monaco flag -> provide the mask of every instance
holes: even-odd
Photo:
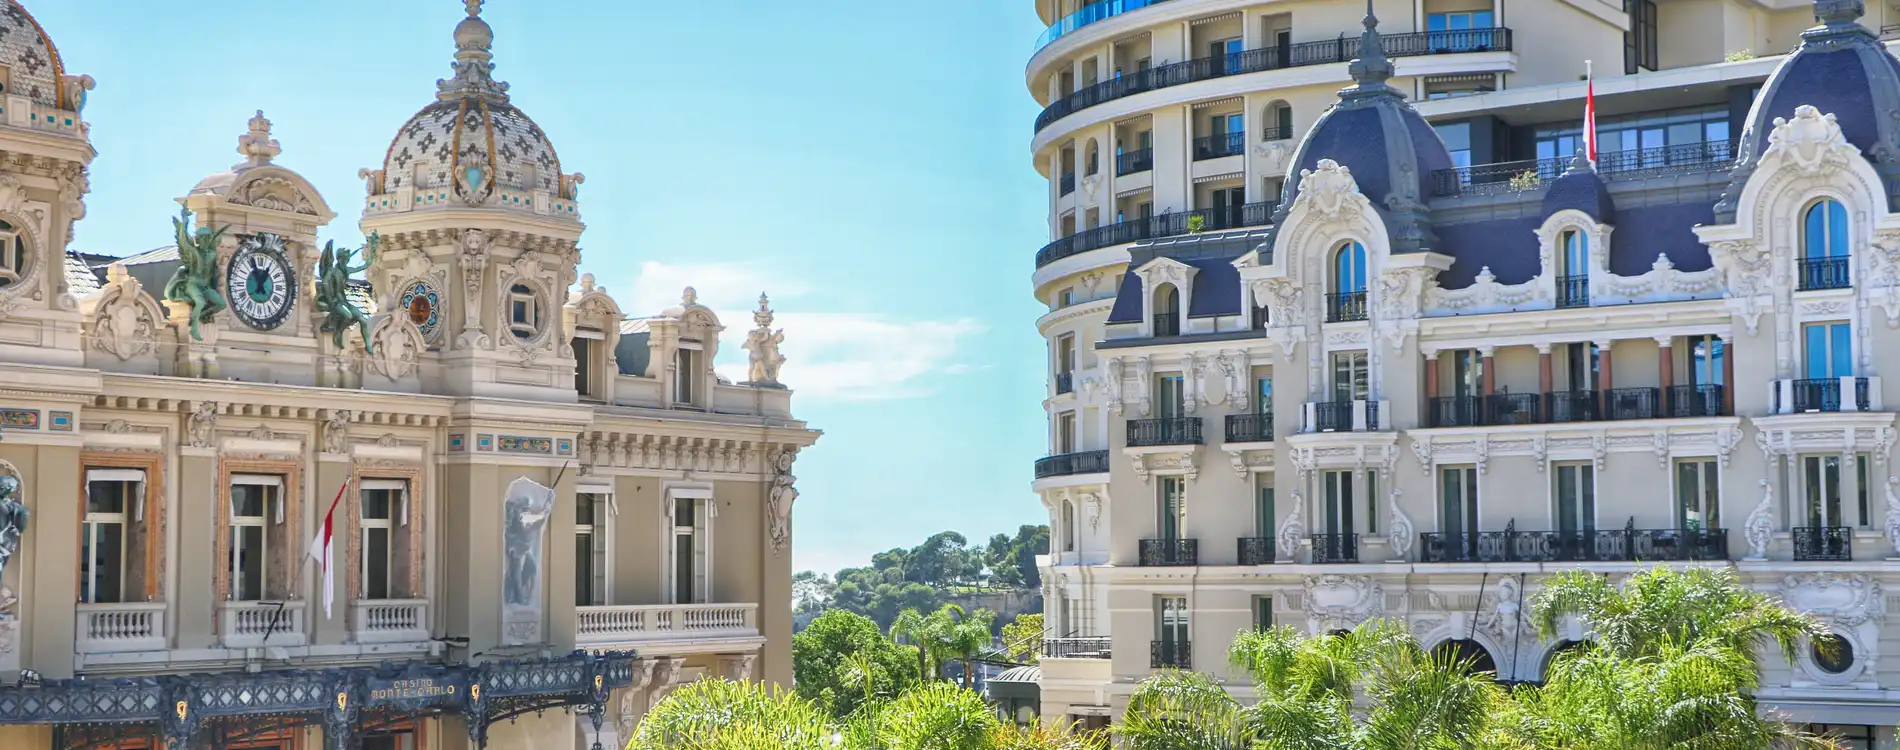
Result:
[[[320,525],[318,532],[313,538],[310,545],[309,557],[318,560],[321,566],[322,578],[322,603],[326,619],[331,617],[334,595],[333,539],[334,525],[334,513],[348,486],[348,481],[342,486]]]
[[[1586,61],[1586,73],[1587,85],[1583,131],[1584,147],[1586,157],[1594,169],[1597,162],[1598,154],[1596,119],[1596,108],[1594,98],[1593,72],[1591,68],[1590,61]]]

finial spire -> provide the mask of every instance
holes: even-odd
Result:
[[[1858,24],[1858,20],[1864,15],[1865,9],[1862,0],[1813,0],[1813,10],[1816,20],[1833,31],[1845,30]]]
[[[1350,64],[1349,71],[1356,83],[1348,92],[1381,92],[1390,90],[1385,83],[1394,73],[1393,65],[1383,52],[1381,37],[1377,31],[1378,20],[1374,12],[1372,0],[1367,0],[1367,10],[1363,21],[1364,29],[1360,42],[1359,57]]]
[[[453,34],[456,47],[455,61],[450,65],[455,74],[451,79],[438,80],[438,99],[446,101],[477,98],[496,103],[507,103],[507,84],[493,79],[492,72],[495,67],[492,58],[493,31],[487,22],[480,17],[484,0],[464,0],[467,17],[458,23]]]
[[[239,137],[238,153],[246,158],[245,164],[240,166],[260,166],[270,164],[273,158],[281,153],[279,142],[271,137],[272,125],[261,110],[257,110],[255,116],[250,119],[248,133]]]
[[[468,17],[473,18],[479,17],[482,11],[484,0],[465,0],[465,5]]]

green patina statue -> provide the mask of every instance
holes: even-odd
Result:
[[[227,309],[226,299],[217,291],[216,278],[218,247],[223,235],[229,229],[229,225],[213,230],[201,226],[194,232],[190,227],[192,212],[188,209],[183,209],[179,218],[173,220],[181,264],[164,289],[166,300],[186,303],[191,306],[191,335],[194,340],[202,340],[199,329],[200,322],[210,322],[217,313]]]
[[[369,268],[374,262],[380,242],[380,234],[372,233],[368,238],[362,265],[352,267],[350,263],[356,251],[350,248],[336,248],[333,240],[327,243],[322,255],[316,287],[315,304],[319,312],[325,314],[320,330],[333,334],[336,347],[342,349],[344,333],[353,325],[361,330],[366,350],[373,354],[373,346],[370,340],[370,321],[368,315],[352,303],[348,296],[350,277]]]

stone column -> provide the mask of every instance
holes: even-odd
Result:
[[[1671,402],[1672,394],[1674,366],[1673,357],[1673,337],[1659,336],[1655,339],[1659,347],[1658,366],[1659,398],[1659,415],[1669,416],[1676,406]]]
[[[1540,343],[1535,346],[1539,356],[1539,380],[1541,412],[1540,419],[1546,422],[1554,412],[1549,402],[1553,388],[1553,377],[1551,343]]]
[[[1597,351],[1597,385],[1598,419],[1609,419],[1611,400],[1609,393],[1614,388],[1612,360],[1613,341],[1605,340],[1593,343]]]
[[[349,636],[350,606],[356,594],[351,591],[349,583],[360,564],[359,560],[350,558],[349,553],[351,537],[361,533],[347,524],[359,499],[346,491],[337,505],[333,531],[334,598],[331,617],[324,618],[322,606],[322,575],[319,567],[312,565],[307,568],[311,583],[307,597],[310,604],[311,630],[311,643],[325,645],[343,644]],[[350,481],[350,456],[346,454],[319,453],[314,484],[315,494],[306,504],[315,510],[309,517],[313,530],[319,527],[333,500],[337,499],[339,490]]]
[[[1734,391],[1735,387],[1734,364],[1734,353],[1730,350],[1729,339],[1721,339],[1722,354],[1723,414],[1734,415]]]
[[[217,570],[228,563],[215,559],[216,537],[226,531],[217,526],[217,504],[222,501],[223,489],[218,486],[220,470],[216,447],[181,447],[177,474],[176,531],[171,548],[177,556],[179,580],[169,587],[173,594],[176,619],[175,647],[179,649],[210,648],[216,641],[215,628],[218,600],[214,584]]]
[[[30,455],[8,451],[22,477],[17,500],[30,509],[29,523],[14,557],[8,563],[7,579],[13,581],[19,601],[13,605],[23,631],[5,634],[14,653],[0,654],[0,662],[8,669],[31,668],[48,677],[69,677],[73,673],[78,567],[77,535],[84,506],[78,446],[38,446],[29,447]]]

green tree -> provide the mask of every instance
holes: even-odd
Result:
[[[1018,616],[1015,620],[1002,628],[1000,636],[1008,657],[1015,662],[1027,664],[1037,663],[1040,644],[1045,635],[1044,615],[1040,613],[1031,613]]]
[[[939,625],[943,633],[943,645],[947,653],[963,660],[963,687],[967,690],[974,689],[975,657],[988,650],[994,640],[993,631],[994,613],[982,608],[967,614],[959,605],[947,604],[931,617],[943,616],[945,622]]]
[[[832,716],[843,717],[868,702],[897,695],[921,679],[915,648],[895,643],[885,637],[874,622],[863,615],[833,609],[818,617],[805,630],[793,636],[793,668],[798,695]]]
[[[628,745],[628,750],[815,750],[831,747],[829,739],[833,731],[822,708],[809,700],[774,688],[770,690],[756,684],[717,680],[699,680],[678,688],[646,714]]]

